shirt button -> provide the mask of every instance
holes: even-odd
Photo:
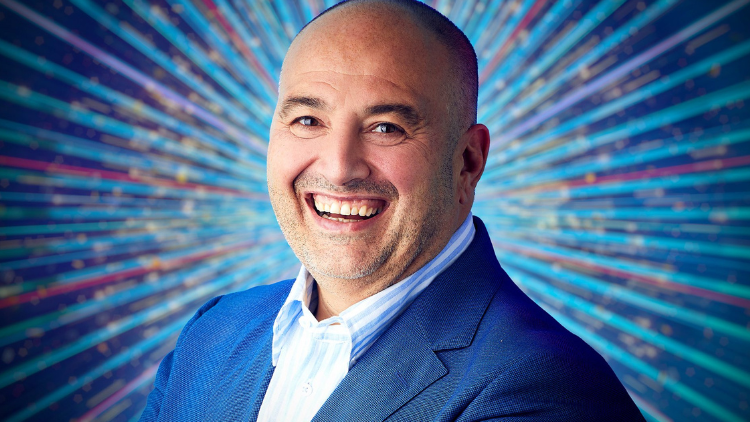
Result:
[[[307,396],[311,395],[313,390],[312,385],[308,382],[304,384],[303,384],[301,388],[302,393],[306,396]]]

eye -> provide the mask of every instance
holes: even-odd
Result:
[[[388,122],[379,122],[371,125],[363,134],[364,139],[377,145],[396,145],[402,142],[407,137],[407,133],[401,126]]]
[[[375,127],[373,131],[373,132],[378,133],[389,133],[402,132],[402,130],[397,126],[393,124],[389,123],[378,123]]]
[[[309,139],[317,137],[323,133],[324,127],[322,123],[317,118],[309,116],[302,116],[293,120],[290,126],[290,130],[296,137]]]
[[[307,116],[302,116],[294,121],[304,126],[317,126],[320,124],[319,123],[315,118]]]

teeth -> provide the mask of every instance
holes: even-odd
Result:
[[[324,215],[321,217],[331,220],[346,223],[351,223],[359,221],[359,220],[348,219],[340,218],[334,218],[327,215]]]
[[[358,201],[354,203],[341,201],[330,198],[319,199],[317,197],[313,199],[314,208],[320,213],[324,213],[337,214],[343,216],[354,216],[369,217],[378,214],[379,210],[377,207],[370,207]],[[358,220],[334,218],[324,215],[324,217],[337,221],[342,220],[349,222]]]

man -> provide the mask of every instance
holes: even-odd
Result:
[[[363,0],[333,7],[302,30],[289,48],[280,77],[279,100],[272,123],[268,156],[268,186],[273,208],[286,238],[303,265],[297,279],[216,298],[205,304],[183,330],[175,349],[162,362],[142,420],[378,421],[575,420],[644,420],[604,360],[582,341],[565,330],[521,292],[499,267],[483,223],[470,215],[475,187],[484,169],[489,147],[488,128],[475,122],[477,90],[476,56],[466,37],[442,15],[415,1]]]

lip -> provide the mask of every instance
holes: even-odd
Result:
[[[378,223],[381,218],[388,210],[390,206],[390,202],[384,198],[369,196],[363,196],[353,195],[341,196],[324,192],[317,192],[312,191],[304,193],[304,199],[311,217],[319,227],[327,231],[342,232],[355,232],[365,230]],[[342,201],[373,200],[383,201],[385,205],[381,211],[376,215],[370,218],[349,223],[345,223],[324,218],[319,215],[314,207],[313,198],[314,194],[319,194]]]

